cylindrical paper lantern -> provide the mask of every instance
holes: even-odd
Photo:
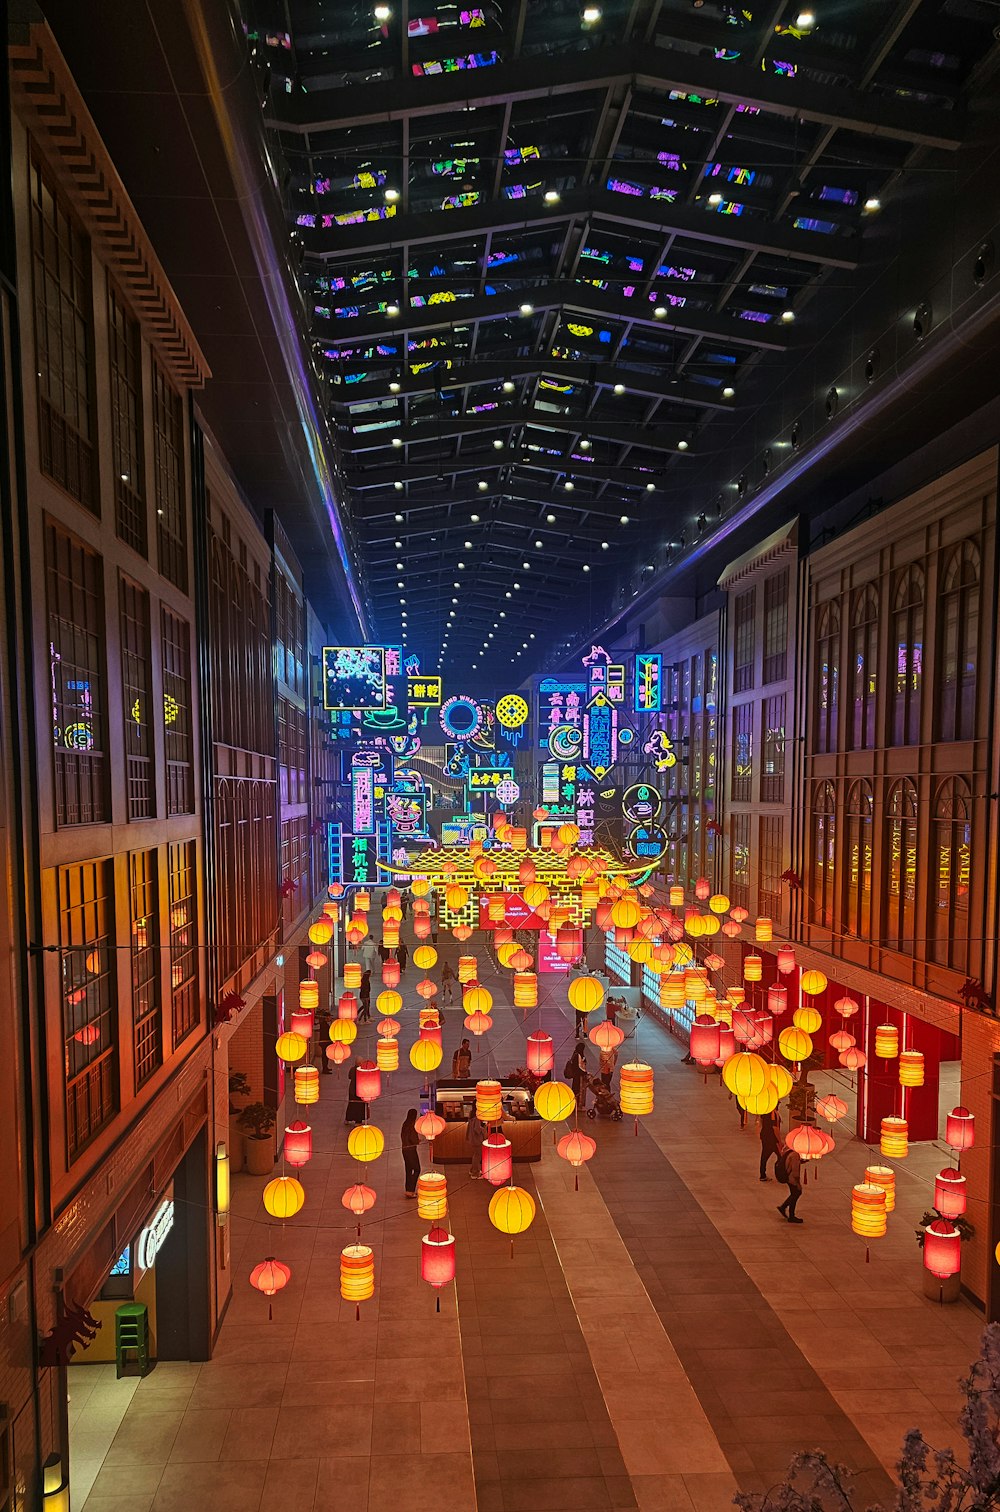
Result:
[[[545,1076],[554,1068],[554,1050],[552,1036],[542,1031],[536,1031],[527,1037],[527,1067],[536,1076]]]
[[[394,1037],[390,1036],[379,1039],[376,1050],[376,1063],[380,1072],[393,1072],[399,1069],[399,1049],[398,1040]]]
[[[967,1205],[967,1182],[965,1176],[954,1167],[945,1167],[936,1175],[935,1183],[934,1207],[943,1217],[951,1219],[961,1216],[965,1213]]]
[[[299,1035],[308,1041],[312,1038],[314,1027],[314,1014],[312,1009],[299,1008],[291,1010],[290,1019],[290,1029],[291,1033]]]
[[[886,1193],[883,1187],[865,1182],[854,1186],[852,1190],[852,1230],[867,1239],[885,1236],[887,1227],[886,1212]]]
[[[373,1251],[368,1245],[354,1244],[343,1248],[341,1255],[341,1294],[344,1300],[357,1304],[372,1297],[374,1293],[374,1281],[375,1277]]]
[[[477,958],[472,956],[460,956],[458,960],[458,981],[463,984],[472,982],[477,979],[478,969]]]
[[[356,1021],[358,1013],[358,998],[354,993],[346,992],[339,996],[337,1007],[339,1020]]]
[[[308,1124],[300,1120],[296,1120],[285,1128],[283,1151],[285,1162],[294,1169],[305,1165],[312,1156],[312,1130]]]
[[[482,1176],[494,1186],[499,1186],[510,1180],[512,1175],[512,1144],[498,1129],[490,1132],[482,1142]]]
[[[538,998],[537,975],[531,972],[514,972],[513,995],[514,1006],[524,1009],[532,1008],[537,1006]]]
[[[344,966],[343,979],[345,988],[349,990],[356,990],[360,988],[362,979],[362,967],[360,962],[347,962]]]
[[[420,1173],[417,1183],[417,1209],[420,1217],[431,1221],[444,1218],[447,1211],[447,1178],[441,1173],[434,1170]]]
[[[298,991],[298,1004],[300,1008],[315,1011],[319,1006],[319,984],[313,978],[300,981]]]
[[[720,1053],[720,1027],[717,1021],[708,1015],[699,1015],[692,1024],[689,1043],[689,1052],[693,1060],[702,1067],[713,1066]]]
[[[790,946],[780,946],[777,952],[776,962],[778,972],[783,975],[788,975],[795,969],[796,961],[794,948]]]
[[[759,943],[767,943],[772,941],[773,937],[773,923],[772,919],[765,916],[760,916],[756,919],[755,928],[755,940]]]
[[[748,954],[743,960],[743,978],[749,982],[758,982],[762,980],[763,966],[763,958],[755,954]]]
[[[895,1206],[895,1173],[892,1167],[880,1165],[870,1165],[865,1169],[864,1182],[881,1187],[885,1193],[885,1210],[887,1214],[893,1211]]]
[[[357,1066],[356,1079],[357,1096],[365,1103],[370,1103],[378,1098],[381,1094],[381,1073],[376,1063],[369,1060],[359,1061]]]
[[[961,1267],[961,1234],[950,1219],[936,1219],[924,1229],[923,1266],[932,1274],[943,1280],[957,1274]]]
[[[320,1094],[319,1071],[316,1066],[296,1066],[293,1075],[294,1100],[299,1104],[306,1105],[318,1103]]]
[[[768,988],[767,1001],[767,1006],[770,1013],[775,1016],[779,1016],[787,1011],[788,1001],[787,989],[779,984],[773,984]]]
[[[905,1119],[893,1116],[886,1116],[881,1120],[880,1141],[880,1152],[888,1158],[905,1158],[908,1153],[908,1125]]]
[[[896,1025],[890,1023],[877,1026],[875,1034],[874,1052],[877,1058],[884,1059],[894,1058],[898,1054],[899,1046],[899,1032]]]
[[[904,1050],[900,1052],[898,1072],[900,1085],[908,1087],[918,1087],[924,1085],[924,1057],[921,1052],[913,1050]]]
[[[621,1066],[620,1085],[620,1102],[623,1112],[631,1116],[639,1116],[650,1113],[653,1108],[653,1068],[647,1064],[640,1062],[631,1062]]]
[[[439,1288],[454,1280],[456,1269],[456,1246],[455,1237],[446,1230],[435,1225],[421,1240],[421,1278],[435,1288]]]
[[[383,986],[388,989],[395,989],[398,985],[401,978],[401,969],[398,961],[390,957],[382,964],[381,977]]]
[[[476,1109],[478,1118],[485,1124],[500,1122],[503,1116],[502,1107],[501,1085],[497,1080],[485,1079],[476,1083]]]
[[[975,1117],[967,1107],[960,1105],[952,1109],[946,1118],[946,1143],[952,1148],[960,1151],[973,1147],[975,1138]]]

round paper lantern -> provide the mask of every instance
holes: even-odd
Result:
[[[296,1120],[285,1128],[283,1152],[285,1162],[294,1169],[304,1166],[312,1156],[312,1130],[308,1124],[300,1120]]]
[[[864,1067],[868,1061],[865,1052],[855,1045],[840,1052],[838,1059],[849,1071],[855,1072]]]
[[[339,1018],[330,1022],[329,1037],[332,1042],[339,1042],[345,1045],[349,1045],[355,1041],[358,1032],[356,1023],[348,1019]]]
[[[498,1129],[488,1133],[482,1143],[482,1176],[494,1186],[499,1186],[510,1180],[512,1175],[512,1143]]]
[[[905,1158],[908,1153],[908,1125],[905,1119],[893,1116],[886,1116],[881,1120],[880,1137],[880,1152],[888,1158]]]
[[[654,1076],[652,1067],[643,1062],[630,1062],[621,1066],[620,1081],[620,1102],[623,1113],[637,1117],[650,1113],[653,1109],[653,1092]]]
[[[415,1128],[420,1137],[431,1142],[447,1128],[447,1123],[435,1110],[429,1110],[417,1118],[415,1122]]]
[[[250,1284],[269,1299],[286,1286],[291,1277],[291,1268],[279,1261],[272,1256],[267,1258],[252,1269],[249,1278]],[[269,1318],[273,1317],[273,1311],[269,1304]]]
[[[509,964],[515,973],[529,971],[533,964],[533,959],[530,953],[521,947],[517,947],[511,954],[509,960]]]
[[[319,1100],[320,1093],[319,1080],[319,1070],[314,1065],[296,1067],[293,1074],[293,1083],[294,1099],[298,1104],[305,1105],[316,1104]]]
[[[446,889],[445,896],[447,908],[453,912],[459,911],[468,903],[469,897],[467,890],[462,885],[452,884]]]
[[[775,1016],[779,1016],[787,1011],[788,1001],[787,989],[779,984],[774,984],[768,987],[767,1006],[770,1013]]]
[[[487,1079],[476,1082],[476,1110],[478,1119],[485,1124],[495,1123],[502,1120],[502,1091],[500,1082]]]
[[[488,1212],[490,1220],[500,1232],[513,1236],[527,1230],[534,1218],[536,1210],[535,1202],[530,1193],[518,1186],[506,1186],[498,1189],[490,1200]]]
[[[770,1083],[776,1091],[780,1100],[789,1094],[794,1084],[793,1078],[787,1068],[779,1063],[770,1063],[768,1070],[768,1075]]]
[[[337,1007],[339,1019],[347,1021],[356,1021],[358,1013],[358,998],[354,993],[344,992],[338,999]]]
[[[535,1110],[543,1120],[554,1123],[564,1121],[576,1110],[576,1099],[571,1088],[563,1082],[553,1081],[540,1085],[534,1093],[534,1104]]]
[[[817,1033],[822,1026],[823,1021],[821,1013],[811,1004],[804,1004],[795,1010],[792,1017],[792,1025],[810,1035]]]
[[[833,1032],[829,1037],[829,1043],[831,1047],[839,1053],[852,1047],[856,1042],[854,1036],[847,1031],[841,1029]]]
[[[772,919],[764,916],[760,916],[756,919],[755,928],[755,940],[759,943],[767,943],[772,941],[773,937],[773,923]]]
[[[269,1215],[282,1221],[294,1217],[301,1209],[305,1200],[304,1188],[296,1178],[282,1175],[268,1182],[263,1189],[262,1198],[265,1209]]]
[[[722,924],[722,931],[728,938],[733,939],[737,938],[741,932],[740,924],[731,918]]]
[[[923,1260],[924,1266],[930,1273],[943,1280],[959,1273],[961,1266],[961,1233],[949,1219],[941,1218],[933,1221],[924,1229]]]
[[[737,1098],[739,1105],[754,1116],[764,1116],[772,1112],[777,1106],[780,1099],[778,1091],[770,1077],[765,1087],[760,1093],[750,1094],[743,1098]]]
[[[436,983],[431,978],[423,978],[416,985],[416,991],[423,1001],[429,1001],[436,997],[437,989]]]
[[[438,951],[431,945],[421,945],[414,948],[412,960],[415,966],[422,971],[427,971],[435,965],[438,959]]]
[[[362,1183],[356,1183],[345,1189],[341,1199],[341,1204],[359,1218],[374,1207],[376,1200],[376,1193],[373,1189]]]
[[[898,1027],[891,1023],[876,1026],[874,1052],[879,1059],[888,1059],[893,1058],[899,1053]]]
[[[946,1116],[946,1142],[952,1149],[963,1150],[973,1147],[975,1138],[975,1117],[966,1106],[958,1105]]]
[[[852,1187],[852,1204],[851,1219],[853,1231],[868,1240],[884,1236],[887,1228],[886,1209],[886,1192],[882,1187],[865,1181]]]
[[[447,1180],[444,1174],[436,1171],[427,1171],[420,1174],[417,1183],[417,1210],[420,1217],[431,1221],[444,1218],[447,1212]]]
[[[748,954],[743,960],[743,978],[749,982],[758,982],[762,980],[763,964],[762,958],[755,954]]]
[[[541,1077],[547,1075],[554,1067],[554,1050],[552,1036],[542,1031],[535,1031],[527,1037],[527,1067],[535,1075]]]
[[[935,1183],[934,1208],[945,1218],[955,1218],[964,1214],[967,1207],[967,1182],[965,1176],[954,1167],[945,1167],[936,1175]]]
[[[557,1152],[560,1157],[568,1161],[571,1166],[578,1168],[593,1157],[596,1152],[597,1145],[595,1140],[581,1131],[575,1130],[562,1136],[557,1145]]]
[[[401,1027],[398,1020],[391,1018],[384,1018],[378,1022],[377,1029],[377,1033],[380,1039],[391,1040],[398,1036]]]
[[[489,990],[477,985],[469,987],[464,993],[463,1004],[466,1014],[470,1015],[476,1013],[489,1014],[493,1004],[493,995]]]
[[[308,1046],[307,1040],[299,1033],[285,1032],[276,1038],[275,1047],[276,1056],[288,1066],[303,1059],[307,1052]]]
[[[442,1063],[443,1055],[441,1046],[434,1039],[424,1038],[423,1034],[410,1048],[409,1057],[411,1063],[414,1068],[426,1074],[436,1069]]]
[[[356,1075],[356,1083],[357,1095],[363,1102],[370,1103],[378,1098],[381,1094],[381,1074],[376,1063],[370,1060],[365,1060],[358,1063]]]
[[[391,958],[383,962],[381,974],[382,983],[385,988],[393,989],[398,986],[401,976],[401,969],[398,961]]]
[[[439,1288],[453,1281],[456,1273],[456,1244],[454,1236],[440,1226],[434,1226],[421,1240],[421,1278],[435,1288]]]
[[[722,915],[729,911],[730,901],[729,896],[722,894],[716,894],[709,897],[708,901],[708,905],[711,911],[718,915]],[[683,893],[681,900],[683,902]]]
[[[809,1059],[813,1051],[813,1043],[810,1035],[804,1031],[795,1027],[788,1027],[780,1032],[778,1039],[778,1047],[781,1054],[788,1060],[794,1062],[802,1062]]]
[[[326,1055],[327,1059],[337,1066],[341,1065],[350,1057],[351,1053],[349,1046],[341,1042],[336,1042],[327,1046],[326,1051]]]
[[[601,981],[592,976],[580,976],[571,981],[566,992],[570,1003],[576,1012],[589,1014],[601,1007],[605,999],[605,990]]]
[[[826,1142],[827,1137],[817,1128],[807,1125],[799,1125],[789,1130],[785,1143],[804,1160],[818,1159],[828,1152],[829,1147]]]
[[[329,943],[333,935],[333,927],[328,918],[324,917],[310,925],[307,932],[309,940],[314,944],[322,946]]]
[[[795,969],[796,961],[794,948],[790,946],[781,946],[778,950],[776,959],[777,969],[783,975],[789,974]]]
[[[904,1050],[900,1052],[898,1073],[900,1085],[908,1087],[918,1087],[924,1085],[924,1057],[921,1052],[913,1050]]]
[[[853,1016],[859,1011],[859,1005],[853,998],[845,995],[835,1001],[834,1006],[835,1011],[845,1018]]]
[[[376,1050],[376,1062],[379,1072],[393,1072],[399,1069],[399,1046],[396,1038],[390,1036],[379,1040]]]
[[[370,1124],[353,1127],[348,1136],[347,1146],[349,1155],[361,1162],[367,1163],[379,1158],[384,1151],[384,1137],[380,1129]]]
[[[570,823],[560,824],[557,834],[560,844],[567,846],[575,845],[578,841],[580,836],[579,828],[574,824]]]
[[[864,1182],[881,1187],[885,1193],[885,1210],[887,1214],[893,1212],[895,1205],[895,1173],[892,1167],[881,1165],[870,1165],[865,1169]]]
[[[698,1015],[692,1024],[689,1042],[689,1052],[692,1059],[702,1067],[713,1066],[718,1057],[720,1048],[720,1027],[717,1021],[709,1015]]]
[[[301,1036],[308,1041],[312,1038],[314,1027],[314,1013],[312,1009],[305,1009],[299,1008],[291,1010],[290,1019],[290,1030],[292,1034]]]
[[[768,1082],[768,1063],[761,1057],[755,1054],[741,1051],[733,1055],[727,1062],[723,1070],[723,1081],[728,1090],[741,1099],[762,1093]]]
[[[376,1007],[379,1013],[385,1016],[394,1016],[403,1010],[403,1000],[401,995],[398,991],[387,989],[379,993],[376,998]]]
[[[489,1013],[476,1012],[465,1016],[464,1025],[471,1033],[478,1037],[490,1030],[493,1025],[493,1018]]]
[[[362,968],[360,962],[347,962],[344,966],[343,976],[344,986],[350,990],[356,990],[360,988],[362,979]]]
[[[617,1049],[625,1040],[624,1031],[610,1021],[606,1020],[598,1024],[588,1032],[588,1039],[600,1050]]]
[[[340,1287],[342,1299],[356,1304],[358,1315],[360,1314],[360,1302],[370,1299],[374,1293],[374,1281],[375,1277],[373,1252],[371,1247],[359,1243],[345,1247],[341,1253]]]
[[[475,956],[460,956],[458,960],[457,972],[459,983],[466,984],[475,981],[478,974],[478,964]]]
[[[821,971],[813,969],[803,971],[800,981],[800,991],[807,996],[818,996],[826,990],[828,983],[826,975]]]
[[[529,1009],[537,1006],[538,998],[537,976],[533,973],[525,972],[516,972],[514,976],[513,991],[513,998],[514,1006]]]
[[[816,1100],[816,1110],[826,1121],[833,1123],[838,1121],[848,1113],[848,1104],[832,1093]]]

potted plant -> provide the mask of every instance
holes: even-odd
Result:
[[[264,1175],[272,1171],[275,1155],[273,1135],[277,1110],[261,1102],[255,1102],[246,1106],[238,1115],[238,1124],[246,1131],[246,1167],[249,1174]]]
[[[228,1078],[229,1148],[230,1165],[233,1172],[242,1171],[244,1164],[244,1141],[239,1122],[239,1108],[234,1105],[233,1098],[238,1096],[247,1097],[251,1094],[250,1084],[244,1072],[238,1071],[231,1071]]]
[[[924,1267],[923,1272],[923,1294],[935,1302],[958,1302],[961,1291],[961,1271],[945,1279],[938,1278]],[[924,1246],[926,1227],[936,1220],[941,1219],[943,1215],[933,1208],[923,1214],[919,1226],[915,1231],[918,1247],[922,1250]],[[959,1233],[962,1244],[969,1241],[975,1232],[974,1228],[962,1215],[946,1219]]]

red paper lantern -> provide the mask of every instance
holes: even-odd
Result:
[[[342,1205],[359,1218],[372,1209],[376,1201],[376,1194],[374,1190],[363,1183],[357,1183],[346,1188],[341,1199]]]
[[[951,1110],[946,1119],[946,1143],[952,1148],[961,1151],[973,1147],[975,1140],[975,1117],[967,1107],[960,1105]]]
[[[937,1219],[927,1226],[924,1232],[923,1258],[924,1268],[942,1280],[957,1274],[961,1267],[961,1234],[949,1219]]]
[[[936,1175],[935,1183],[934,1208],[945,1218],[953,1219],[964,1214],[967,1207],[967,1180],[957,1168],[945,1167]]]
[[[433,1287],[439,1288],[449,1283],[454,1279],[456,1271],[455,1236],[436,1225],[421,1239],[421,1277]]]
[[[768,988],[767,1001],[767,1006],[770,1013],[775,1016],[779,1016],[787,1011],[788,1001],[787,989],[779,984],[773,984]]]
[[[326,1049],[326,1056],[329,1061],[338,1066],[342,1064],[350,1057],[351,1053],[350,1047],[346,1044],[338,1041],[330,1044]]]
[[[432,999],[436,996],[437,988],[435,982],[429,978],[424,978],[416,984],[416,990],[418,994],[423,1000],[428,1001]]]
[[[777,952],[776,962],[779,973],[786,975],[795,970],[796,960],[794,948],[790,946],[780,946]]]
[[[400,1031],[401,1026],[399,1021],[391,1016],[380,1020],[377,1026],[377,1033],[379,1037],[386,1040],[396,1038]]]
[[[625,1039],[624,1031],[608,1020],[604,1020],[589,1031],[588,1038],[599,1050],[615,1049],[621,1046]]]
[[[552,1036],[542,1031],[536,1031],[527,1037],[527,1067],[534,1074],[538,1076],[544,1076],[553,1070],[554,1060],[554,1052]]]
[[[284,1148],[284,1159],[289,1166],[296,1168],[306,1165],[312,1155],[312,1131],[310,1126],[300,1119],[285,1127]]]
[[[464,1026],[473,1034],[478,1037],[492,1029],[493,1021],[491,1014],[476,1010],[476,1012],[465,1015]]]
[[[512,1143],[498,1130],[489,1133],[482,1142],[482,1175],[492,1186],[501,1186],[512,1178]]]
[[[700,877],[696,880],[695,887],[695,895],[698,900],[702,901],[707,900],[710,896],[712,891],[710,882],[705,877]]]
[[[720,1024],[709,1015],[698,1015],[691,1026],[689,1049],[692,1059],[699,1065],[703,1067],[714,1065],[720,1055]]]
[[[719,1029],[720,1051],[715,1063],[721,1067],[729,1060],[736,1050],[735,1035],[730,1025],[720,1024]]]
[[[843,1029],[840,1029],[833,1032],[829,1037],[829,1043],[832,1048],[838,1052],[846,1051],[855,1046],[856,1042],[855,1038],[850,1032]]]
[[[312,1009],[302,1009],[298,1008],[292,1010],[290,1016],[290,1032],[298,1034],[308,1040],[312,1038],[314,1027],[314,1017]]]
[[[732,1027],[736,1041],[742,1045],[748,1044],[754,1039],[755,1031],[751,1010],[744,1008],[735,1008],[732,1013]]]
[[[417,1133],[423,1138],[429,1141],[433,1141],[437,1135],[441,1134],[447,1126],[446,1122],[435,1110],[429,1110],[417,1118],[415,1125]]]
[[[581,1131],[575,1130],[563,1136],[557,1143],[557,1152],[560,1157],[567,1160],[576,1170],[575,1190],[579,1190],[579,1168],[593,1157],[597,1148],[596,1141]]]
[[[401,972],[399,962],[390,958],[383,963],[381,973],[383,986],[390,989],[396,988],[399,984]]]
[[[291,1276],[291,1268],[273,1257],[269,1257],[254,1267],[250,1274],[250,1284],[265,1295],[271,1297],[286,1286]]]
[[[556,950],[561,960],[572,961],[579,959],[582,955],[583,947],[583,938],[582,931],[568,926],[561,926],[556,932]]]
[[[381,1095],[381,1072],[374,1061],[368,1060],[358,1062],[356,1084],[357,1095],[360,1100],[369,1104]]]
[[[848,1070],[854,1072],[864,1067],[867,1062],[867,1054],[855,1045],[840,1052],[838,1059]]]
[[[358,1012],[358,998],[353,992],[344,992],[338,999],[338,1019],[356,1021]]]
[[[859,1005],[856,1000],[846,995],[837,999],[834,1004],[834,1010],[844,1018],[851,1017],[859,1011]]]
[[[305,958],[306,964],[310,969],[319,970],[326,964],[327,958],[324,952],[313,949],[309,952]]]

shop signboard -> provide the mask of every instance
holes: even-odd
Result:
[[[558,759],[567,756],[575,756],[579,750],[578,739],[574,750],[557,748],[550,743],[550,738],[563,727],[578,731],[582,728],[583,711],[586,695],[586,683],[581,680],[568,681],[551,678],[541,680],[537,690],[538,710],[538,745],[549,749],[551,754]],[[563,746],[572,742],[572,736],[564,733]]]
[[[163,1201],[145,1227],[140,1231],[135,1248],[136,1267],[143,1271],[151,1270],[157,1256],[174,1224],[175,1211],[173,1197],[170,1196]]]
[[[374,833],[375,821],[374,794],[374,774],[372,766],[364,763],[358,764],[357,756],[352,766],[351,777],[352,803],[352,828],[357,835],[370,835]]]
[[[407,675],[407,703],[412,708],[428,709],[440,707],[442,700],[442,684],[440,676]]]
[[[558,953],[554,936],[543,929],[539,936],[537,954],[538,972],[549,974],[555,973],[566,974],[570,971],[571,962],[564,960]]]
[[[367,710],[386,709],[386,650],[380,646],[324,646],[322,651],[324,708],[331,710]]]
[[[662,657],[659,653],[645,652],[637,652],[635,657],[633,706],[635,713],[658,714],[662,708]]]

